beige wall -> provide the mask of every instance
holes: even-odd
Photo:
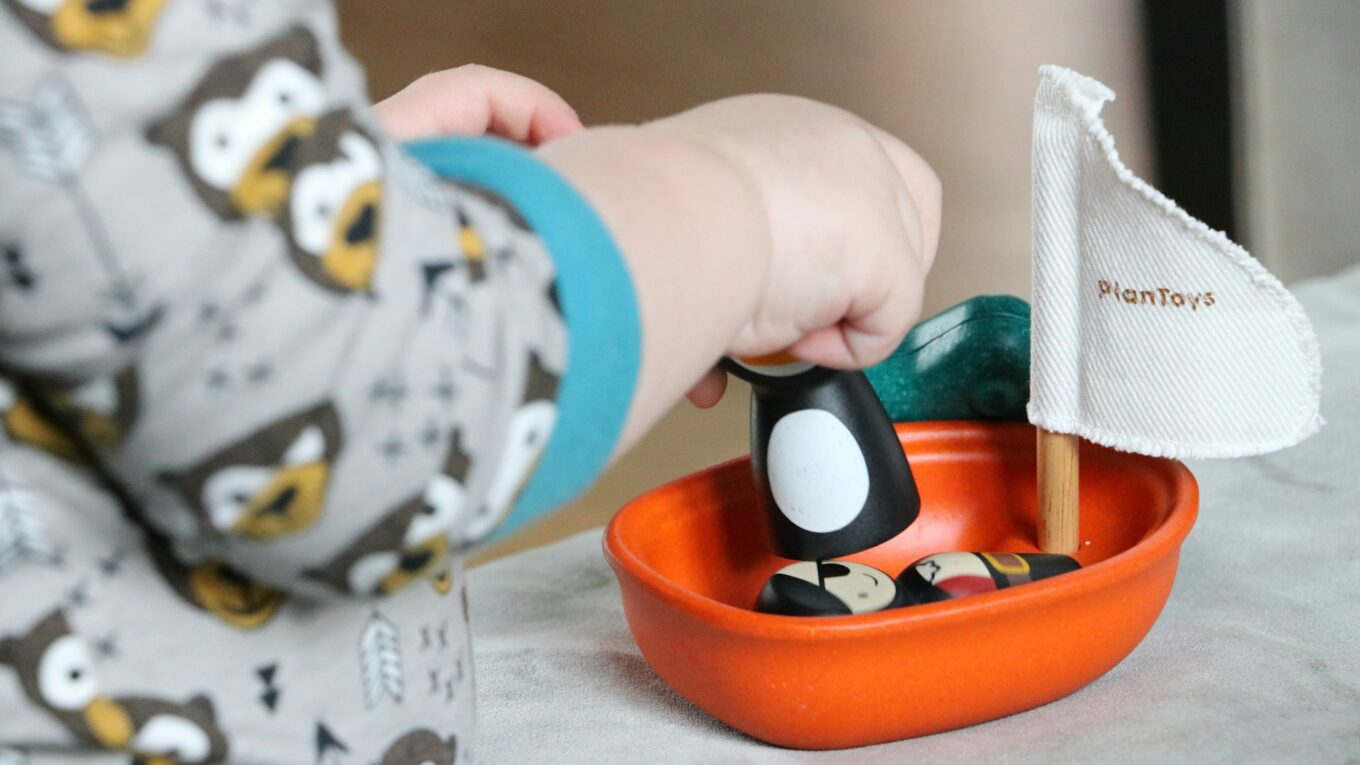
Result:
[[[574,104],[587,124],[644,120],[727,95],[755,91],[791,92],[843,106],[905,138],[935,165],[945,184],[945,212],[940,256],[928,287],[927,312],[933,312],[976,294],[1004,292],[1028,296],[1030,105],[1040,63],[1061,63],[1103,80],[1120,94],[1106,116],[1127,163],[1142,175],[1149,168],[1135,7],[1131,0],[1031,0],[1027,2],[863,0],[686,0],[541,0],[456,2],[341,0],[343,28],[352,49],[369,68],[372,94],[381,98],[423,72],[474,61],[511,70],[545,81]],[[745,451],[745,390],[739,390],[715,412],[677,411],[605,477],[591,494],[511,543],[511,547],[529,545],[601,523],[624,501],[654,484]]]
[[[1360,215],[1355,214],[1360,195],[1360,32],[1360,4],[1351,0],[1317,0],[1285,2],[1278,0],[1238,0],[1230,5],[1236,29],[1238,112],[1241,127],[1239,214],[1247,246],[1270,270],[1286,281],[1328,274],[1360,261]]]

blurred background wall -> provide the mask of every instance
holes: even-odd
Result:
[[[1360,260],[1360,75],[1360,2],[1349,0],[1235,0],[1229,4],[1229,17],[1233,31],[1238,135],[1238,217],[1243,223],[1241,232],[1254,254],[1284,281],[1326,275]]]
[[[1059,63],[1096,77],[1119,93],[1104,115],[1132,171],[1156,183],[1144,21],[1165,18],[1149,0],[1030,0],[1026,2],[894,0],[669,0],[391,0],[340,0],[342,31],[355,55],[367,66],[371,95],[379,100],[425,72],[475,62],[526,74],[552,87],[573,104],[586,124],[645,121],[728,95],[759,91],[799,94],[847,108],[906,140],[932,163],[944,182],[945,208],[940,253],[928,284],[926,316],[976,294],[1029,294],[1030,129],[1038,65]],[[721,406],[704,413],[682,405],[578,502],[489,552],[492,557],[603,523],[625,501],[657,483],[747,451],[745,389],[737,384]],[[1270,37],[1273,23],[1297,13],[1300,4],[1242,0],[1231,9],[1249,35]],[[1279,77],[1253,97],[1252,110],[1267,113],[1289,98],[1289,77]],[[1340,27],[1330,33],[1355,62],[1354,28]],[[1290,132],[1304,116],[1269,123],[1264,133]],[[1360,3],[1328,5],[1332,16],[1354,17]],[[1279,228],[1250,226],[1281,249]],[[1288,56],[1293,39],[1278,40],[1272,56]],[[1191,181],[1198,179],[1192,146],[1186,163]],[[1171,51],[1201,45],[1172,37]],[[1256,202],[1237,204],[1255,219]],[[1176,14],[1178,1],[1159,3]],[[1183,82],[1175,71],[1161,81]],[[1338,22],[1324,15],[1314,25]],[[1271,196],[1270,207],[1288,204]],[[1276,72],[1274,59],[1261,66]]]

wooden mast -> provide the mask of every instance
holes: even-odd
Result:
[[[1057,433],[1037,428],[1038,543],[1042,551],[1072,555],[1079,548],[1079,436]]]

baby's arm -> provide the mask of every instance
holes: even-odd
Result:
[[[723,353],[760,353],[788,346],[808,360],[841,366],[867,363],[889,351],[914,316],[937,230],[934,178],[909,151],[843,112],[797,99],[756,97],[725,101],[650,125],[585,131],[542,147],[547,166],[508,146],[454,144],[416,149],[466,186],[434,194],[363,118],[355,74],[338,49],[323,5],[271,13],[256,36],[185,46],[157,34],[124,65],[0,18],[0,43],[14,54],[14,76],[0,85],[11,162],[0,166],[8,196],[0,214],[0,236],[24,254],[36,277],[0,304],[0,360],[99,457],[147,519],[199,555],[217,555],[278,582],[324,581],[364,593],[386,579],[386,565],[456,526],[466,541],[486,530],[450,520],[511,497],[555,421],[554,439],[530,489],[540,510],[567,498],[593,471],[564,471],[552,448],[569,421],[594,434],[601,454],[632,442]],[[617,349],[626,362],[638,337],[633,294],[616,242],[642,307],[641,379],[634,392],[635,361],[619,364],[620,388],[592,396],[620,420],[631,405],[619,447],[614,430],[565,400],[593,362]],[[54,176],[26,140],[50,123],[49,110],[94,130],[79,168]],[[575,122],[560,111],[497,121],[498,100],[469,121],[532,142],[570,131]],[[449,131],[448,113],[426,122],[407,108],[409,91],[379,110],[414,135]],[[200,10],[176,4],[159,25],[192,35]],[[589,312],[594,309],[594,335],[571,328]],[[565,363],[561,416],[551,403]],[[532,492],[566,474],[555,492]],[[520,436],[535,449],[509,449]]]
[[[543,148],[539,154],[588,195],[620,244],[638,292],[644,326],[641,378],[618,451],[626,450],[692,382],[691,400],[709,406],[721,397],[726,378],[716,367],[700,377],[699,370],[718,353],[761,353],[796,343],[795,354],[832,366],[868,366],[889,353],[919,310],[921,283],[933,260],[939,235],[940,183],[930,166],[902,142],[847,113],[811,102],[772,95],[731,99],[641,127],[602,128]],[[582,127],[572,108],[549,88],[519,75],[473,65],[426,75],[374,108],[390,134],[403,139],[491,133],[535,146],[574,134]],[[818,244],[818,235],[803,236],[804,228],[845,228],[843,242]],[[764,286],[776,249],[788,283],[780,287]],[[779,305],[797,306],[803,313],[781,317],[788,326],[776,329],[767,316],[789,310]],[[781,156],[800,156],[796,173],[781,165]],[[879,219],[856,222],[857,205]],[[800,298],[799,285],[817,285],[810,299]],[[775,306],[755,306],[763,295],[773,298]],[[850,194],[833,192],[835,182],[851,188]],[[897,220],[881,207],[897,204]],[[831,290],[820,279],[841,278]],[[864,256],[868,249],[881,249],[879,256]]]
[[[504,514],[554,429],[559,384],[568,359],[585,368],[590,343],[569,349],[552,252],[525,216],[528,207],[578,204],[585,225],[594,215],[562,181],[516,201],[505,189],[534,172],[553,175],[528,155],[501,145],[463,143],[454,150],[487,173],[455,172],[441,185],[376,129],[368,114],[356,69],[339,48],[325,3],[311,2],[260,10],[228,36],[201,6],[174,3],[161,14],[118,19],[143,37],[137,47],[107,47],[104,40],[52,37],[41,19],[0,14],[0,41],[12,75],[0,82],[0,241],[25,279],[0,283],[0,367],[17,379],[16,395],[0,398],[4,430],[23,444],[64,447],[63,458],[92,457],[140,518],[165,534],[188,563],[220,559],[275,583],[368,595],[384,582],[437,573],[448,548],[483,537]],[[475,68],[425,78],[377,110],[399,135],[489,131],[534,142],[580,126],[571,111],[539,86],[503,73]],[[460,92],[465,108],[424,123],[404,105],[423,92]],[[56,438],[38,415],[55,420],[66,437]]]

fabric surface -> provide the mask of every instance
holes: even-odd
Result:
[[[1346,763],[1360,760],[1360,395],[1360,266],[1335,277],[1299,285],[1294,291],[1314,321],[1325,366],[1322,407],[1330,423],[1318,435],[1294,448],[1263,457],[1190,463],[1201,485],[1201,514],[1182,551],[1180,572],[1168,605],[1152,631],[1125,661],[1087,687],[1045,707],[981,725],[907,741],[839,752],[798,752],[767,746],[714,721],[668,688],[646,665],[627,630],[614,577],[601,556],[598,530],[484,566],[468,573],[478,686],[480,747],[484,761],[498,763],[997,763],[1042,765],[1100,763]]]
[[[567,503],[585,490],[605,467],[623,427],[638,376],[641,348],[641,322],[631,279],[613,238],[586,200],[561,177],[527,153],[497,138],[428,140],[407,146],[407,150],[442,177],[487,187],[513,200],[528,224],[552,254],[559,276],[557,288],[573,349],[558,397],[559,418],[539,465],[510,514],[499,525],[489,539],[500,538],[537,516]]]
[[[30,765],[71,762],[445,765],[472,760],[473,692],[459,556],[503,522],[538,466],[540,499],[518,517],[544,512],[590,483],[614,447],[636,376],[639,326],[628,274],[600,219],[568,184],[523,148],[485,141],[422,144],[431,161],[458,156],[439,179],[385,136],[369,109],[361,70],[341,47],[333,7],[324,0],[225,6],[190,1],[67,2],[0,0],[0,579],[0,762]],[[569,449],[543,456],[559,420],[576,432]]]
[[[1281,283],[1237,245],[1188,215],[1122,165],[1098,113],[1115,95],[1101,83],[1063,68],[1043,66],[1035,106],[1033,138],[1033,298],[1030,421],[1051,431],[1076,434],[1106,446],[1144,454],[1182,458],[1232,457],[1264,453],[1290,446],[1314,433],[1322,422],[1318,414],[1319,366],[1315,336],[1302,309]]]

